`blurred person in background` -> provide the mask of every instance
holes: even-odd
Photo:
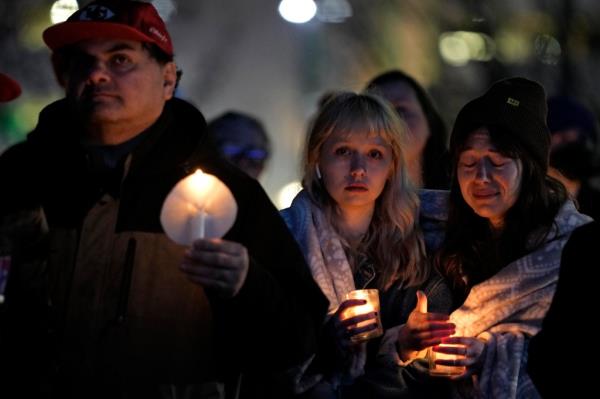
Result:
[[[16,98],[21,94],[21,88],[18,82],[9,76],[3,73],[0,73],[0,103],[7,102],[11,101]]]
[[[562,182],[570,194],[576,201],[580,211],[592,217],[596,220],[600,220],[600,189],[592,184],[591,179],[600,172],[600,160],[598,154],[598,126],[596,116],[578,100],[567,96],[556,96],[548,99],[548,124],[551,134],[550,167],[549,174]]]
[[[14,226],[10,228],[5,228],[7,222],[3,220],[0,223],[0,309],[0,313],[4,307],[2,306],[5,300],[4,296],[12,259],[11,255],[13,243],[12,233]],[[21,94],[21,88],[19,83],[4,73],[0,73],[0,103],[10,102]],[[0,327],[0,342],[2,339],[2,330]]]
[[[10,213],[0,208],[0,382],[0,396],[4,398],[23,397],[36,397],[40,392],[48,365],[47,361],[50,344],[46,332],[47,311],[42,284],[38,283],[44,278],[44,259],[36,255],[45,249],[47,226],[42,208],[22,209]],[[0,103],[6,103],[18,98],[22,91],[19,83],[6,74],[0,73]],[[11,176],[2,173],[3,190],[0,196],[0,203],[4,204],[6,199],[12,195],[10,182]],[[32,281],[25,290],[16,289],[15,281]],[[26,384],[14,383],[26,378]],[[11,388],[16,386],[20,389],[14,393]],[[19,171],[13,170],[4,173],[15,174]],[[0,156],[0,166],[3,160]]]
[[[556,365],[557,353],[568,343],[577,342],[582,339],[581,329],[573,327],[581,323],[582,318],[595,313],[597,300],[597,281],[590,277],[590,269],[595,262],[600,242],[600,222],[595,221],[575,229],[563,250],[557,288],[550,307],[543,321],[541,331],[531,339],[528,350],[528,358],[527,369],[530,377],[543,398],[564,398],[565,381],[577,381],[577,384],[569,384],[568,392],[571,397],[578,398],[590,397],[590,392],[597,391],[596,368],[586,362],[573,367],[560,367]],[[586,358],[595,363],[600,351],[596,345],[590,345],[586,350]]]
[[[11,263],[11,250],[13,237],[11,237],[13,228],[5,229],[6,223],[3,219],[0,223],[2,230],[0,230],[0,308],[4,302],[4,296]],[[0,103],[10,102],[16,98],[21,94],[21,88],[19,83],[4,73],[0,73]],[[2,333],[0,329],[0,337]]]
[[[374,92],[385,98],[390,103],[407,125],[409,129],[407,142],[405,148],[406,162],[410,177],[419,189],[420,200],[419,223],[422,229],[427,232],[425,238],[428,251],[434,251],[441,243],[446,216],[448,190],[450,183],[450,163],[448,151],[448,132],[446,126],[433,101],[421,84],[404,72],[399,70],[390,70],[375,77],[367,84],[367,90]]]
[[[255,117],[241,112],[233,111],[228,111],[208,122],[208,132],[217,146],[222,155],[233,164],[250,176],[258,180],[262,174],[269,158],[271,154],[271,143],[262,122]]]
[[[15,99],[20,96],[21,92],[21,88],[18,82],[11,77],[5,74],[0,72],[0,104],[3,103],[9,102]],[[3,136],[8,133],[3,130],[5,129],[0,129],[0,154],[6,146],[6,142],[7,138]],[[0,121],[3,119],[0,113]]]
[[[390,70],[375,77],[367,85],[366,89],[382,96],[389,101],[409,127],[409,135],[406,150],[406,158],[410,176],[415,184],[420,188],[431,189],[448,189],[450,164],[448,154],[448,132],[442,118],[425,89],[412,77],[400,70]]]

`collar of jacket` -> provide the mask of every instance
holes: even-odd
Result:
[[[173,99],[167,102],[159,119],[145,132],[145,136],[129,156],[127,175],[123,181],[120,196],[122,206],[134,207],[143,202],[144,207],[137,212],[127,212],[128,216],[134,220],[118,219],[121,226],[136,226],[149,231],[160,231],[158,215],[165,196],[178,181],[199,165],[212,163],[218,152],[207,136],[205,119],[197,109],[183,100]],[[73,118],[67,101],[63,99],[49,105],[41,113],[37,128],[27,137],[27,144],[33,149],[35,165],[33,169],[39,171],[38,181],[42,202],[47,210],[69,225],[76,225],[98,197],[97,189],[91,184],[87,167],[86,152],[80,142],[81,129]],[[154,215],[144,226],[137,226],[147,213]]]
[[[215,147],[206,134],[206,123],[202,114],[188,102],[174,98],[166,102],[163,112],[157,121],[145,132],[147,137],[134,149],[129,173],[135,174],[139,173],[151,175],[166,166],[171,167],[175,158],[180,164],[184,164],[187,158],[196,150],[199,145],[209,150]],[[66,99],[61,99],[49,105],[41,111],[37,127],[26,137],[29,143],[39,148],[43,148],[45,153],[54,158],[67,156],[72,163],[74,154],[78,154],[80,163],[84,152],[80,141],[81,129],[76,119],[72,117],[72,112]],[[202,151],[202,154],[207,155],[213,151]]]

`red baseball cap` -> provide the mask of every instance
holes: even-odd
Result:
[[[47,28],[43,33],[43,39],[50,49],[54,51],[69,45],[85,40],[100,38],[131,40],[156,44],[159,48],[169,56],[173,56],[173,48],[171,39],[164,22],[152,4],[138,1],[108,0],[98,0],[90,3],[73,14],[66,21]]]
[[[19,84],[14,80],[8,76],[0,72],[0,102],[5,102],[10,101],[18,97],[21,93],[21,88]]]

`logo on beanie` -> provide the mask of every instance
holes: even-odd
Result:
[[[82,12],[79,16],[79,20],[87,21],[96,20],[106,20],[110,19],[115,15],[113,11],[104,6],[100,5],[90,5],[82,11]]]
[[[509,97],[508,96],[506,103],[513,106],[518,107],[520,103],[521,102],[513,98]]]

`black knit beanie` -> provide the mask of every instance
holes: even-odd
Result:
[[[498,127],[499,131],[510,135],[513,139],[518,141],[541,167],[545,171],[548,167],[550,140],[550,133],[546,123],[547,113],[547,107],[545,90],[540,84],[534,81],[519,77],[514,77],[495,82],[483,95],[467,103],[461,110],[456,119],[450,140],[450,154],[455,154],[459,146],[463,144],[470,133],[479,128],[494,126]]]

